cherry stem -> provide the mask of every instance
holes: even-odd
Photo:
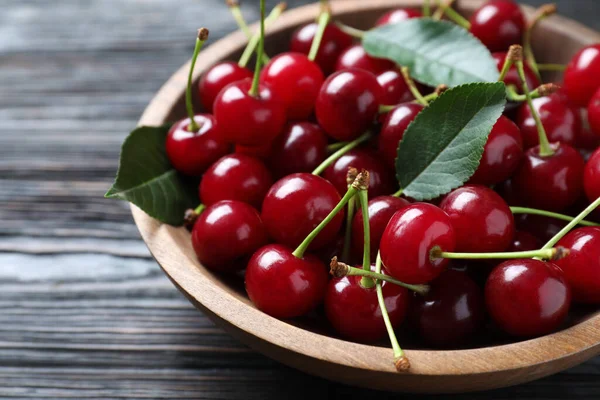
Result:
[[[600,197],[599,197],[585,209],[566,226],[544,245],[542,249],[546,249],[550,248],[554,246],[568,233],[575,227],[579,224],[591,213],[600,206]]]
[[[195,213],[200,214],[207,208],[207,206],[203,204],[201,204],[195,208],[194,211]]]
[[[241,31],[243,32],[249,41],[253,38],[253,34],[248,25],[241,11],[238,0],[226,0],[226,3],[232,15]],[[266,53],[263,53],[263,63],[268,63],[270,59]]]
[[[372,136],[371,132],[366,132],[355,140],[348,142],[342,147],[338,150],[332,154],[317,167],[312,173],[314,175],[320,175],[325,169],[331,165],[338,159],[348,152],[364,142],[370,140]]]
[[[400,189],[391,196],[393,197],[400,197],[403,193],[404,188],[403,190],[402,188]]]
[[[412,94],[415,98],[417,102],[425,106],[429,105],[428,101],[425,99],[416,86],[414,81],[410,75],[410,71],[408,67],[402,67],[401,72],[404,80]]]
[[[530,208],[522,207],[510,207],[512,214],[522,214],[537,215],[544,216],[570,222],[576,218],[574,217],[563,214],[542,210]],[[600,224],[585,220],[580,220],[579,225],[594,227],[600,226]]]
[[[360,202],[362,214],[363,225],[364,235],[363,258],[363,270],[371,272],[371,262],[370,249],[371,245],[370,232],[369,216],[368,207],[368,190],[359,190],[358,197]],[[361,286],[367,288],[371,288],[376,284],[371,278],[367,277],[363,277],[360,282]]]
[[[540,71],[532,48],[532,32],[539,22],[548,17],[556,13],[556,5],[552,4],[545,4],[538,8],[535,14],[525,30],[523,37],[523,44],[525,59],[540,81],[541,81]]]
[[[352,232],[352,223],[355,212],[356,197],[353,197],[348,203],[346,219],[345,233],[344,238],[344,243],[342,253],[342,260],[348,260],[350,255],[350,251]]]
[[[547,63],[543,64],[537,64],[538,70],[543,71],[552,71],[563,72],[566,70],[567,66],[563,64],[550,63]]]
[[[238,63],[239,67],[246,67],[252,55],[259,44],[261,39],[265,35],[261,35],[260,31],[255,33],[249,41]],[[286,7],[286,3],[282,2],[275,6],[275,7],[270,13],[264,21],[265,27],[268,27],[280,17]],[[263,53],[264,55],[264,48]]]
[[[331,16],[330,10],[328,4],[322,1],[321,12],[318,19],[318,27],[315,35],[312,42],[308,57],[310,61],[314,61],[317,55],[323,38],[324,32],[326,28],[329,23]]]
[[[393,111],[397,106],[398,108],[398,104],[394,105],[382,105],[380,106],[378,111],[380,114],[384,114]],[[423,95],[423,99],[428,103],[436,99],[440,94],[442,94],[437,91],[424,96]],[[421,104],[419,101],[415,100],[412,103]]]
[[[422,13],[424,17],[430,17],[431,15],[431,7],[430,0],[424,0],[423,2]]]
[[[503,82],[507,75],[514,62],[514,60],[508,54],[505,58],[504,63],[500,72],[498,82]]]
[[[531,98],[534,99],[551,95],[560,89],[558,85],[551,83],[541,85],[530,93]],[[514,85],[508,85],[506,88],[507,98],[509,101],[516,102],[522,102],[526,101],[526,95],[518,93]]]
[[[471,26],[470,22],[456,11],[450,7],[446,6],[447,8],[444,9],[444,14],[451,20],[458,25],[462,27],[467,30],[469,30]],[[439,0],[436,0],[436,5],[439,7],[443,7],[445,6],[441,4]]]
[[[348,142],[335,142],[337,143],[333,143],[327,146],[327,152],[329,153],[334,152],[340,149],[346,145],[347,145]]]
[[[363,39],[364,36],[366,32],[362,30],[346,25],[339,21],[336,21],[335,24],[341,31],[355,38],[359,39]]]
[[[184,226],[191,229],[194,225],[196,221],[199,216],[206,208],[205,204],[200,204],[197,208],[193,209],[189,209],[185,211],[184,218]]]
[[[438,2],[438,7],[434,13],[433,12],[432,19],[435,20],[440,20],[445,14],[447,10],[447,9],[451,7],[455,0],[446,0],[446,1],[442,3]]]
[[[257,51],[256,63],[255,67],[253,80],[252,85],[249,91],[249,95],[255,97],[259,97],[259,82],[260,74],[262,67],[262,58],[264,54],[264,47],[265,25],[265,0],[260,0],[260,38]]]
[[[512,259],[537,258],[551,260],[557,260],[565,257],[568,253],[569,250],[561,247],[557,248],[545,248],[531,251],[509,252],[485,253],[468,253],[444,252],[437,246],[430,251],[430,259],[437,259],[441,258],[450,259],[464,259],[469,260],[492,259]]]
[[[208,38],[209,33],[208,29],[204,28],[199,28],[198,33],[194,50],[188,75],[188,79],[186,91],[186,109],[190,122],[188,129],[192,132],[197,132],[200,130],[200,126],[196,122],[194,118],[194,111],[192,97],[192,89],[193,73],[198,56],[204,44]]]

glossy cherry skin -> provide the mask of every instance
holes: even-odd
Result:
[[[411,324],[420,338],[428,345],[440,348],[448,348],[465,344],[476,333],[481,329],[485,320],[485,305],[483,292],[478,286],[465,272],[450,269],[445,271],[437,278],[430,283],[430,290],[425,296],[415,295],[410,303]]]
[[[383,94],[382,103],[388,105],[393,105],[410,101],[414,98],[413,97],[405,81],[400,72],[396,69],[389,69],[391,70],[384,71],[377,75],[377,79],[383,90]]]
[[[214,114],[222,136],[226,140],[237,145],[256,146],[270,142],[281,133],[286,122],[286,109],[283,101],[277,93],[264,84],[259,84],[259,95],[255,97],[248,94],[252,84],[251,80],[243,80],[228,85],[218,95],[214,103]]]
[[[554,264],[532,259],[523,259],[507,261],[497,266],[491,273],[485,286],[485,295],[487,310],[497,325],[505,332],[513,336],[524,337],[534,337],[550,333],[559,328],[567,316],[571,302],[571,290],[561,270]]]
[[[523,156],[523,147],[521,133],[518,127],[511,120],[504,116],[501,116],[494,126],[488,137],[479,166],[471,178],[469,182],[484,185],[495,185],[511,177],[518,167]]]
[[[362,278],[358,276],[350,276],[341,278],[334,278],[329,282],[325,298],[325,310],[328,320],[337,332],[343,337],[354,341],[367,343],[377,341],[386,336],[386,329],[379,304],[375,287],[365,288],[360,283]],[[395,328],[399,327],[407,313],[409,298],[408,289],[383,281],[382,288],[384,300],[391,324]]]
[[[512,242],[510,247],[508,251],[514,252],[529,251],[533,251],[538,249],[542,247],[543,245],[539,239],[532,234],[528,232],[524,231],[516,231]]]
[[[313,112],[316,98],[325,78],[319,66],[305,55],[300,53],[286,52],[273,57],[261,72],[260,79],[279,95],[285,105],[288,119],[295,120],[307,119]]]
[[[542,242],[542,245],[548,241],[558,233],[568,222],[549,217],[536,215],[520,214],[521,215],[515,216],[516,220],[517,229],[529,233]]]
[[[383,233],[380,244],[380,252],[383,264],[390,275],[405,283],[416,284],[422,284],[427,283],[434,279],[445,270],[448,264],[448,259],[439,258],[431,259],[431,252],[436,247],[446,252],[454,252],[456,241],[453,227],[449,216],[436,206],[425,203],[416,203],[402,209],[394,214]]]
[[[277,243],[283,244],[295,249],[325,218],[335,207],[340,202],[341,198],[334,186],[324,178],[307,173],[299,173],[286,176],[275,183],[265,197],[262,208],[262,218],[269,234]],[[335,216],[331,222],[316,237],[309,248],[311,251],[321,248],[334,241],[344,220],[344,212],[342,211]]]
[[[410,19],[415,18],[419,18],[423,16],[421,12],[417,9],[403,8],[400,8],[389,11],[382,16],[376,21],[375,26],[381,26],[401,22]]]
[[[595,44],[583,48],[572,58],[564,73],[564,77],[563,88],[570,100],[580,107],[586,107],[594,94],[600,86],[600,44]]]
[[[514,44],[521,44],[523,33],[525,29],[525,18],[518,4],[510,0],[490,0],[474,12],[470,19],[471,26],[469,31],[477,38],[491,51],[504,51]]]
[[[336,63],[339,56],[345,49],[352,45],[354,39],[350,36],[342,31],[335,24],[328,24],[325,29],[321,43],[315,61],[321,68],[323,72],[327,75],[334,72]],[[290,51],[308,55],[315,35],[318,27],[317,23],[310,23],[301,27],[293,33],[290,45]]]
[[[367,130],[373,122],[379,111],[383,96],[383,90],[374,75],[366,71],[358,69],[352,69],[335,73],[325,81],[317,98],[315,110],[318,121],[328,135],[339,141],[349,141],[355,139]]]
[[[585,165],[584,172],[584,186],[586,195],[590,203],[596,200],[600,195],[600,149],[597,149],[592,155]]]
[[[512,181],[515,189],[528,206],[546,210],[559,212],[574,204],[581,195],[583,187],[583,176],[584,162],[580,154],[569,145],[556,143],[551,145],[556,152],[553,156],[545,157],[539,156],[539,145],[526,151],[523,160]]]
[[[235,154],[241,154],[246,155],[262,160],[266,162],[270,156],[273,143],[267,142],[257,146],[251,146],[235,145]]]
[[[348,69],[361,69],[377,75],[394,67],[394,64],[390,60],[372,57],[367,54],[362,44],[356,44],[344,50],[338,59],[336,66],[336,71],[340,71]]]
[[[241,154],[232,154],[221,158],[209,168],[203,176],[199,188],[199,195],[203,204],[208,206],[223,200],[235,200],[246,203],[260,210],[263,199],[274,181],[269,171],[262,161],[253,157]]]
[[[557,243],[557,246],[562,246],[570,250],[570,254],[555,263],[562,270],[569,285],[572,290],[573,298],[574,302],[581,303],[596,304],[600,303],[600,229],[596,227],[583,227],[570,232]]]
[[[399,105],[387,114],[383,123],[381,131],[378,137],[378,151],[382,158],[388,168],[395,169],[395,161],[397,154],[397,149],[405,131],[408,126],[425,107],[415,103],[404,103]]]
[[[188,118],[175,123],[168,132],[165,144],[166,153],[171,163],[176,170],[186,175],[193,176],[201,176],[210,165],[230,151],[230,145],[222,139],[215,124],[215,118],[208,114],[203,114],[194,116],[194,119],[201,129],[197,132],[193,132],[189,130],[190,119]]]
[[[334,185],[342,197],[347,192],[348,186],[346,178],[349,167],[353,167],[359,170],[367,170],[370,174],[368,194],[373,197],[392,194],[396,191],[395,179],[386,167],[376,156],[373,152],[363,149],[354,149],[343,155],[324,171],[323,177]]]
[[[294,173],[303,172],[311,172],[324,161],[327,155],[327,137],[319,125],[308,122],[294,122],[288,124],[281,135],[275,140],[271,147],[269,159],[269,165],[276,176],[281,177]]]
[[[589,102],[587,108],[588,121],[592,131],[595,135],[596,139],[600,138],[600,87],[592,97]]]
[[[512,85],[516,86],[519,92],[523,94],[523,86],[521,80],[518,75],[517,71],[516,66],[513,65],[509,70],[505,77],[504,81],[507,86]],[[527,63],[524,63],[524,71],[527,84],[530,91],[536,88],[541,85],[541,83],[531,68]],[[505,61],[506,56],[506,52],[497,52],[492,54],[493,57],[497,65],[498,71],[501,71]]]
[[[258,212],[248,204],[237,201],[224,200],[214,204],[206,208],[199,216],[194,225],[192,232],[192,245],[201,264],[211,270],[223,272],[231,272],[243,269],[248,258],[258,249],[268,243],[267,234]]]
[[[327,267],[315,256],[307,254],[302,258],[298,258],[293,255],[291,249],[282,245],[272,244],[263,247],[256,251],[248,263],[245,276],[245,286],[249,297],[258,309],[276,318],[291,318],[304,315],[311,311],[323,301],[328,281]]]
[[[236,62],[222,62],[210,68],[201,78],[198,86],[201,100],[204,109],[208,112],[212,112],[214,102],[221,90],[230,84],[239,81],[252,78],[252,72],[248,69],[244,67],[240,67]]]
[[[374,261],[377,255],[382,236],[392,216],[398,211],[410,205],[406,199],[390,196],[379,196],[368,201],[368,214],[370,230],[370,248],[371,260]],[[352,248],[354,255],[362,257],[364,246],[364,235],[363,214],[360,208],[353,218],[352,227]]]
[[[466,185],[453,191],[446,195],[440,204],[440,208],[450,217],[456,239],[456,251],[477,253],[490,252],[501,252],[507,250],[511,243],[514,235],[515,225],[513,216],[508,205],[498,194],[488,187],[480,185]]]

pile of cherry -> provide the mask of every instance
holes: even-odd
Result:
[[[302,26],[291,36],[290,51],[268,58],[263,50],[264,30],[257,46],[257,69],[254,73],[237,63],[224,62],[212,67],[200,80],[199,93],[206,113],[194,115],[173,125],[167,137],[166,150],[172,165],[182,174],[201,177],[199,192],[202,205],[191,215],[193,247],[202,266],[221,273],[245,272],[245,287],[255,307],[276,318],[292,318],[323,310],[334,331],[346,339],[363,342],[376,342],[395,330],[413,331],[426,346],[442,348],[462,347],[487,326],[518,338],[541,336],[561,328],[573,303],[600,304],[600,228],[589,220],[544,247],[572,218],[600,197],[600,54],[600,44],[581,49],[566,68],[560,90],[533,100],[534,111],[525,101],[507,110],[491,131],[478,169],[467,184],[432,202],[418,202],[402,197],[394,177],[395,157],[405,129],[426,106],[415,100],[415,91],[427,92],[430,100],[441,92],[410,81],[390,60],[371,58],[342,25],[327,21],[316,49],[312,40],[320,35],[318,22]],[[500,71],[504,64],[509,46],[521,43],[527,24],[519,6],[511,1],[490,0],[469,19],[470,32],[492,51]],[[419,10],[398,9],[385,14],[377,22],[377,26],[423,16]],[[526,88],[537,88],[542,84],[535,68],[525,61]],[[514,65],[503,80],[523,92],[524,85]],[[545,130],[549,144],[540,143],[537,115]],[[208,36],[201,29],[194,56]]]

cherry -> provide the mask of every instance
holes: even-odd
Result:
[[[306,173],[298,173],[282,178],[273,185],[265,197],[262,208],[262,218],[269,234],[277,242],[292,247],[298,246],[313,229],[317,227],[334,208],[340,202],[341,198],[336,189],[331,183],[321,177]],[[310,246],[311,251],[323,247],[334,240],[344,220],[343,212],[341,212],[322,230]]]
[[[198,217],[192,231],[192,244],[199,261],[208,269],[223,272],[232,272],[244,268],[246,261],[255,251],[268,242],[267,233],[257,211],[249,205],[238,201],[225,200],[214,204],[206,208]]]
[[[504,51],[514,44],[521,44],[523,35],[525,28],[525,19],[521,10],[518,4],[510,0],[490,0],[474,12],[470,19],[470,32],[476,37],[491,51]]]
[[[258,309],[276,318],[290,318],[305,315],[322,302],[327,286],[328,278],[326,267],[319,259],[312,255],[305,255],[301,258],[295,257],[290,248],[282,245],[272,244],[263,247],[256,251],[248,263],[245,276],[245,286],[249,297]]]
[[[586,107],[594,94],[600,86],[600,44],[595,44],[583,48],[572,58],[564,73],[564,80],[563,87],[570,100],[580,107]]]
[[[208,169],[202,178],[199,188],[199,195],[204,205],[208,206],[223,200],[235,200],[246,203],[260,210],[263,199],[273,182],[270,172],[260,160],[243,154],[231,154],[221,158]]]
[[[482,327],[485,320],[485,306],[483,292],[477,285],[465,272],[450,269],[445,271],[429,284],[430,290],[425,296],[416,295],[410,304],[411,324],[415,329],[422,340],[428,344],[440,348],[447,348],[461,345],[467,342]]]
[[[271,169],[278,177],[300,172],[311,172],[324,161],[327,155],[327,139],[324,132],[318,125],[307,122],[295,122],[287,125],[283,132],[275,141],[271,147],[270,151],[269,162]]]
[[[367,288],[361,285],[362,276],[347,276],[340,278],[335,278],[330,281],[325,295],[325,312],[330,323],[340,335],[353,341],[366,342],[374,342],[386,336],[386,329],[379,304],[375,287]],[[382,289],[385,303],[392,326],[396,329],[403,322],[408,308],[409,294],[407,289],[387,282],[382,282]]]
[[[513,85],[517,88],[519,92],[523,93],[523,85],[521,80],[518,75],[517,70],[515,65],[512,65],[505,77],[504,82],[507,86],[509,85]],[[541,85],[541,83],[531,68],[528,64],[524,62],[524,71],[527,84],[531,91]],[[505,61],[507,53],[505,52],[497,52],[492,54],[492,55],[495,60],[497,65],[498,71],[501,71]]]
[[[469,182],[484,185],[495,185],[511,177],[518,167],[523,155],[523,148],[521,134],[518,127],[509,119],[505,116],[501,116],[494,126],[488,137],[479,166],[471,178]]]
[[[580,154],[570,146],[566,144],[553,143],[550,147],[556,152],[552,155],[545,157],[539,155],[539,145],[526,151],[523,161],[513,177],[513,184],[515,189],[528,206],[551,211],[562,211],[576,202],[583,190],[583,176],[584,162]]]
[[[487,308],[493,319],[500,328],[507,333],[514,336],[527,337],[540,336],[551,332],[560,327],[567,315],[571,301],[571,291],[560,269],[554,264],[532,259],[509,260],[497,266],[491,273],[485,286],[485,296]]]
[[[372,73],[376,75],[393,68],[394,64],[390,60],[372,57],[367,54],[362,44],[356,44],[346,49],[339,57],[336,66],[336,71],[340,71],[348,69],[361,69]]]
[[[306,119],[312,114],[317,96],[325,78],[319,66],[304,54],[288,52],[280,54],[271,59],[261,72],[261,81],[271,87],[279,96],[286,107],[288,119],[297,120]]]
[[[538,238],[530,233],[525,231],[516,230],[512,243],[509,249],[512,252],[531,251],[539,249],[543,245]]]
[[[267,161],[270,155],[273,144],[269,142],[259,145],[255,146],[251,146],[235,145],[235,154],[242,154],[250,156],[265,161]]]
[[[562,246],[570,250],[570,253],[565,257],[557,261],[556,264],[564,273],[566,279],[572,290],[574,301],[580,303],[591,303],[596,304],[600,303],[600,229],[596,227],[583,227],[570,232],[557,243],[558,246]]]
[[[598,139],[600,136],[600,87],[591,98],[587,108],[588,121],[591,129],[595,135],[596,143],[597,144]]]
[[[371,125],[378,113],[383,96],[383,90],[373,74],[359,69],[352,69],[335,73],[325,81],[317,98],[316,105],[316,113],[318,121],[328,135],[340,141],[350,141],[357,138],[361,134]]]
[[[452,252],[455,248],[456,239],[450,218],[439,208],[433,205],[425,203],[415,203],[396,212],[388,224],[382,236],[380,247],[380,254],[384,265],[388,273],[392,276],[403,282],[411,284],[424,284],[436,278],[448,266],[448,260],[444,258],[432,258],[431,253],[436,247],[446,252]]]
[[[395,179],[382,162],[378,159],[374,153],[368,150],[359,149],[349,151],[338,159],[324,171],[323,177],[334,185],[341,196],[345,194],[348,188],[346,177],[350,166],[359,170],[367,170],[370,176],[369,187],[369,195],[375,197],[393,193],[396,189]]]
[[[391,105],[412,101],[413,97],[401,73],[396,69],[390,69],[377,75],[377,79],[383,90],[382,104]]]
[[[484,253],[489,252],[501,252],[506,250],[511,244],[513,238],[515,227],[513,216],[509,207],[506,203],[498,194],[488,187],[477,185],[466,185],[453,191],[446,195],[440,204],[440,208],[450,217],[456,239],[456,252]]]
[[[389,112],[385,118],[378,140],[378,150],[388,168],[395,169],[395,161],[397,154],[398,145],[408,125],[415,119],[419,112],[423,110],[424,106],[416,103],[404,103],[399,105]]]
[[[334,72],[337,60],[342,51],[353,44],[353,38],[339,29],[335,24],[328,24],[325,29],[321,43],[315,61],[326,75]],[[318,23],[310,23],[299,28],[293,33],[290,44],[290,51],[308,55],[314,38],[318,28]]]
[[[229,152],[230,146],[222,140],[215,124],[215,120],[213,116],[208,114],[201,114],[193,117],[200,129],[196,132],[190,131],[190,119],[188,118],[175,123],[170,129],[167,135],[165,146],[167,155],[171,163],[176,170],[186,175],[193,176],[200,176],[215,161]]]
[[[589,201],[592,202],[596,200],[600,195],[600,148],[595,151],[587,162],[584,169],[584,184],[585,192]]]
[[[390,196],[380,196],[372,199],[368,202],[368,214],[370,230],[371,248],[370,254],[373,262],[379,250],[379,245],[385,229],[393,215],[398,211],[410,205],[406,199]],[[362,210],[359,210],[354,216],[352,224],[352,239],[353,249],[356,256],[362,253],[364,246],[364,228],[362,219],[363,217]]]
[[[390,11],[386,13],[382,16],[376,21],[375,26],[381,26],[401,22],[410,19],[415,18],[419,18],[423,16],[419,10],[407,8],[399,8]]]
[[[521,214],[518,217],[516,222],[518,230],[526,232],[545,243],[557,234],[566,224],[566,222],[553,218],[545,216]]]
[[[201,78],[198,86],[201,100],[204,109],[209,112],[213,112],[213,106],[214,102],[221,90],[230,84],[242,80],[252,78],[252,73],[249,69],[240,66],[236,63],[232,62],[222,62],[210,68]]]

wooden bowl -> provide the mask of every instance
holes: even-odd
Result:
[[[300,321],[281,321],[260,312],[249,301],[242,286],[233,284],[205,269],[197,260],[191,245],[190,234],[184,229],[161,224],[132,205],[135,221],[150,250],[169,278],[194,305],[231,334],[254,349],[276,360],[305,372],[348,384],[384,390],[433,393],[446,392],[463,392],[503,387],[533,380],[574,366],[600,353],[600,317],[597,312],[589,312],[575,324],[562,331],[541,338],[510,344],[456,351],[407,350],[412,367],[409,373],[399,375],[392,364],[392,350],[386,346],[371,346],[344,341],[299,326]],[[534,34],[535,50],[540,61],[565,63],[584,45],[600,42],[599,34],[571,20],[555,16],[542,22]],[[183,102],[189,65],[183,65],[160,90],[143,114],[139,125],[159,125],[185,116]],[[420,7],[421,0],[345,0],[332,2],[334,15],[350,25],[366,29],[385,11],[395,7]],[[267,49],[272,54],[286,49],[291,32],[297,27],[314,19],[320,9],[317,3],[286,12],[268,32]],[[221,60],[236,60],[247,42],[243,34],[236,32],[205,49],[198,61],[195,73],[196,79],[211,66]],[[484,0],[460,0],[461,12],[467,16]],[[527,14],[532,15],[532,8],[524,7]]]

